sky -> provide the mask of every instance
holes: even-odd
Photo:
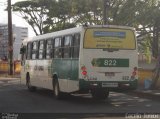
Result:
[[[35,36],[35,34],[32,29],[31,26],[29,26],[27,22],[23,19],[21,17],[18,13],[12,12],[12,24],[15,24],[17,26],[28,27],[29,35],[28,33],[29,37],[31,37]],[[8,0],[0,0],[0,17],[1,15],[0,19],[0,23],[2,23],[3,25],[3,23],[7,24],[8,22],[8,13],[5,11],[3,10],[6,9]],[[20,1],[24,1],[22,0],[11,0],[11,4],[15,4],[13,3]]]

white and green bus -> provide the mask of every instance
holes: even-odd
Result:
[[[29,90],[32,91],[37,87],[39,87],[53,90],[56,98],[61,98],[64,93],[91,93],[94,98],[103,99],[107,98],[109,94],[109,91],[124,90],[132,90],[136,89],[138,77],[137,72],[138,63],[137,48],[137,43],[134,28],[122,26],[104,25],[97,25],[93,26],[83,26],[64,30],[46,34],[37,36],[30,39],[24,40],[22,45],[21,52],[22,63],[21,74],[21,82],[26,84]]]

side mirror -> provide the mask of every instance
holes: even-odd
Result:
[[[26,52],[26,48],[25,47],[21,47],[23,48],[20,48],[20,54],[24,54]]]

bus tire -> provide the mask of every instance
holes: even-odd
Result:
[[[30,77],[29,73],[27,73],[26,78],[26,83],[27,87],[30,92],[34,92],[36,89],[36,87],[32,86],[30,81]]]
[[[61,93],[59,86],[59,83],[57,79],[55,79],[54,84],[54,95],[56,99],[62,99],[63,97],[62,91]]]
[[[93,99],[103,100],[107,99],[109,95],[109,91],[105,90],[95,89],[96,90],[92,90],[91,92]]]

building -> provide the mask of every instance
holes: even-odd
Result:
[[[14,25],[12,26],[13,32],[13,59],[15,60],[19,60],[20,57],[19,56],[20,48],[23,40],[27,37],[28,37],[28,28],[26,27],[18,27]],[[8,55],[8,25],[6,24],[0,24],[0,58],[3,59],[7,59]]]
[[[8,54],[7,50],[8,44],[8,39],[7,41],[8,37],[8,27],[9,26],[5,25],[0,24],[0,58],[2,59],[7,58]]]

